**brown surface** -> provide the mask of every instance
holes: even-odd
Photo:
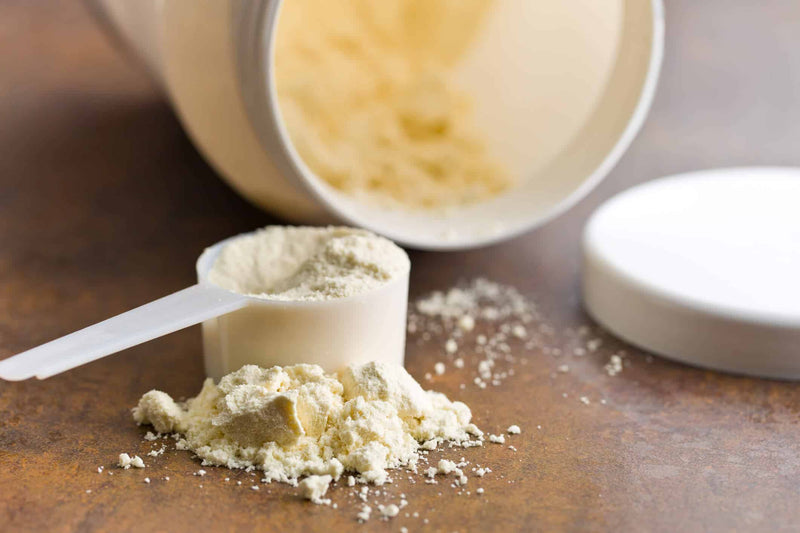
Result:
[[[231,193],[196,154],[167,106],[141,72],[122,62],[76,3],[15,0],[0,3],[0,358],[13,354],[193,283],[193,262],[203,247],[231,234],[274,222]],[[502,388],[459,390],[459,383],[471,379],[473,367],[435,379],[434,387],[471,405],[478,424],[493,432],[518,422],[524,433],[512,439],[519,452],[495,445],[463,452],[467,459],[491,466],[496,473],[469,485],[485,487],[485,496],[456,496],[451,488],[401,482],[387,491],[407,494],[411,510],[429,519],[429,530],[598,530],[713,531],[793,530],[799,522],[798,392],[794,384],[731,377],[655,360],[629,348],[630,367],[613,379],[601,371],[616,343],[608,339],[597,355],[559,359],[533,351]],[[111,469],[117,453],[148,451],[128,412],[140,394],[154,386],[178,396],[194,394],[202,378],[199,331],[192,328],[42,382],[0,383],[0,527],[3,531],[264,530],[423,530],[422,520],[401,517],[387,524],[374,519],[362,527],[355,522],[356,509],[345,488],[331,491],[339,511],[299,502],[292,489],[281,484],[250,491],[245,474],[212,469],[203,480],[190,474],[199,468],[186,452],[168,452],[144,470],[96,474],[98,464]],[[662,82],[648,124],[619,166],[594,194],[566,216],[535,233],[491,249],[453,254],[413,253],[412,294],[450,286],[457,278],[481,275],[515,285],[539,302],[546,317],[559,331],[588,321],[577,304],[578,236],[585,217],[601,200],[635,183],[673,172],[713,166],[760,163],[799,164],[800,116],[800,9],[795,1],[714,1],[668,0],[668,44]],[[410,346],[407,360],[410,371],[419,378],[440,358],[440,341],[424,347]],[[573,366],[571,374],[550,376],[561,361]],[[225,476],[246,480],[241,487],[222,482]],[[583,394],[594,400],[587,407],[576,399]]]

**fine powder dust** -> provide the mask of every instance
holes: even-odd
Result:
[[[271,226],[246,236],[240,237],[223,247],[209,274],[209,281],[221,287],[243,294],[278,300],[323,300],[348,297],[373,290],[407,273],[411,266],[406,253],[389,240],[366,231],[342,227],[330,227],[326,228]]]
[[[388,469],[403,467],[415,469],[421,450],[432,450],[445,440],[468,447],[483,443],[483,433],[471,423],[471,410],[462,402],[451,402],[444,394],[424,390],[401,366],[373,362],[360,365],[351,365],[338,374],[327,374],[317,365],[298,365],[265,369],[250,364],[222,378],[218,385],[208,378],[198,396],[178,404],[166,393],[154,390],[145,394],[132,412],[136,423],[151,424],[159,433],[180,433],[178,448],[191,450],[206,464],[238,468],[256,468],[264,472],[264,480],[296,484],[300,476],[314,476],[302,488],[309,498],[320,500],[328,483],[341,477],[344,472],[354,472],[362,482],[381,484],[389,481]]]
[[[323,180],[352,196],[410,208],[446,207],[472,203],[498,194],[511,184],[507,171],[490,156],[484,139],[473,123],[469,98],[453,86],[447,75],[466,52],[491,10],[493,0],[295,0],[283,3],[276,36],[275,75],[279,105],[294,146],[308,166]]]

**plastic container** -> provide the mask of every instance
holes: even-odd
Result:
[[[206,375],[216,380],[246,364],[257,364],[265,368],[303,363],[319,365],[329,372],[337,371],[351,363],[364,363],[376,360],[403,366],[404,361],[409,272],[374,290],[350,297],[318,301],[282,301],[246,296],[247,305],[237,310],[206,320],[202,324],[202,332]],[[232,237],[207,249],[197,261],[198,284],[202,287],[218,287],[206,279],[223,246],[238,237]]]
[[[781,379],[800,380],[800,285],[797,280],[800,267],[800,169],[785,167],[744,167],[711,169],[662,178],[633,187],[606,201],[587,222],[583,242],[583,293],[586,310],[600,324],[629,343],[674,360],[696,366],[740,374]]]
[[[402,365],[404,360],[407,302],[409,271],[374,290],[350,297],[319,301],[293,301],[273,300],[237,293],[211,283],[207,277],[223,247],[241,235],[224,240],[205,250],[196,263],[198,284],[187,288],[4,360],[0,362],[0,378],[15,381],[35,377],[44,379],[125,349],[190,326],[202,323],[206,375],[216,380],[246,364],[256,364],[266,368],[276,365],[317,364],[332,373],[351,363],[363,363],[375,360]]]
[[[490,148],[520,181],[518,185],[490,200],[443,212],[391,210],[347,197],[314,175],[296,153],[281,119],[272,73],[275,28],[279,21],[281,0],[199,2],[192,0],[94,0],[94,4],[153,73],[169,96],[187,132],[210,163],[240,193],[263,208],[295,222],[313,223],[337,221],[364,227],[415,248],[444,250],[474,247],[506,239],[545,223],[577,202],[607,174],[630,143],[643,122],[654,92],[663,49],[663,8],[660,0],[577,0],[554,2],[547,0],[500,0],[468,55],[459,62],[455,78],[474,100],[477,126],[486,134]]]

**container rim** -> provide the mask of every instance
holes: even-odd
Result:
[[[480,235],[466,234],[451,238],[443,238],[428,232],[411,235],[388,223],[376,220],[362,213],[355,213],[347,208],[354,200],[342,198],[343,194],[334,191],[307,166],[294,147],[280,111],[274,74],[275,66],[274,55],[277,25],[283,0],[265,0],[251,4],[258,7],[246,14],[240,14],[240,20],[245,19],[250,30],[250,38],[239,43],[239,67],[245,104],[251,111],[255,128],[265,148],[275,159],[277,167],[286,175],[298,182],[327,210],[347,224],[365,228],[414,249],[437,251],[452,251],[482,247],[508,240],[548,223],[571,208],[586,196],[610,172],[630,145],[642,126],[653,102],[664,54],[664,0],[649,0],[652,24],[646,70],[636,103],[623,130],[611,148],[595,167],[571,193],[545,210],[543,214],[532,216],[520,222],[506,226],[494,232]]]

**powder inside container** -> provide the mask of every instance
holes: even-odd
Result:
[[[281,114],[296,150],[313,172],[332,186],[354,197],[409,208],[436,208],[474,203],[503,192],[512,182],[505,168],[495,161],[478,126],[474,124],[470,97],[456,86],[450,73],[473,44],[492,8],[493,0],[342,0],[296,0],[282,3],[276,38],[275,77]]]
[[[391,241],[366,231],[342,227],[330,227],[324,228],[271,226],[235,240],[222,249],[208,276],[209,281],[221,287],[243,294],[277,300],[326,300],[353,296],[373,290],[407,273],[411,265],[405,252]]]
[[[153,390],[145,394],[133,412],[135,422],[151,425],[161,433],[177,432],[183,435],[177,446],[194,451],[206,464],[240,468],[254,467],[264,471],[264,479],[295,483],[298,477],[309,475],[328,475],[337,480],[346,471],[357,473],[363,482],[382,484],[389,480],[387,469],[416,466],[420,449],[433,450],[440,442],[451,441],[466,446],[481,445],[483,433],[471,423],[471,410],[462,402],[451,402],[444,394],[425,390],[399,365],[372,362],[360,365],[351,365],[338,374],[327,374],[317,365],[277,366],[267,369],[249,365],[222,378],[218,385],[208,378],[198,396],[183,403],[177,403],[165,393]]]

